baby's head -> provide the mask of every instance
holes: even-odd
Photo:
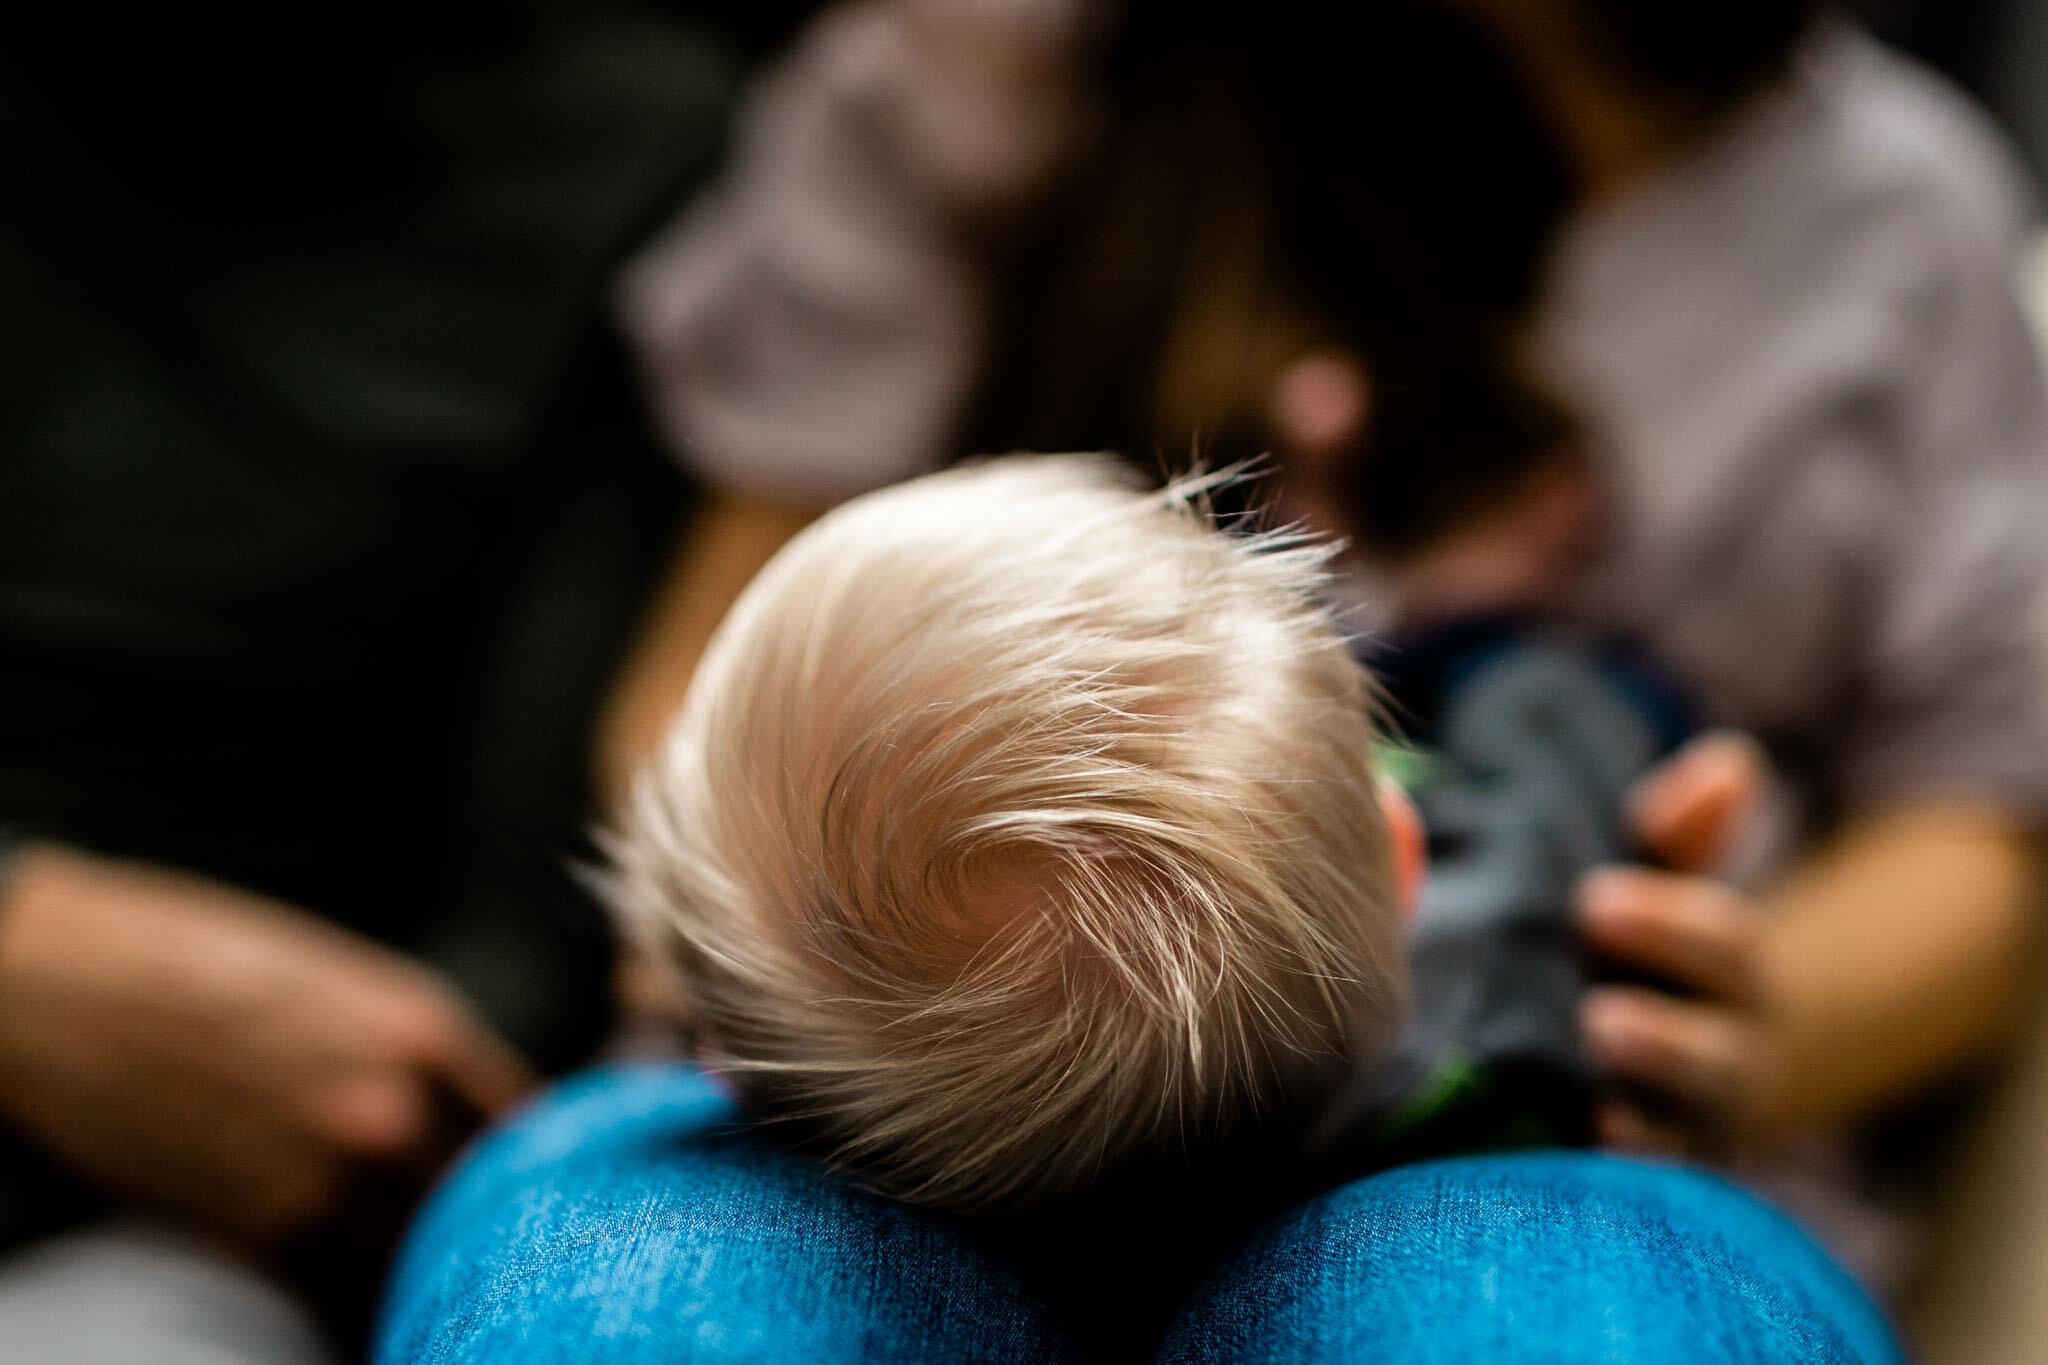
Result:
[[[765,1115],[797,1122],[847,1169],[898,1197],[960,1210],[1004,1207],[1056,1195],[1151,1151],[1197,1149],[1249,1116],[1290,1106],[1390,1043],[1405,993],[1393,855],[1372,772],[1368,684],[1316,600],[1323,554],[1312,545],[1223,535],[1182,490],[1138,491],[1103,458],[1016,457],[954,470],[852,501],[802,533],[756,577],[719,631],[613,845],[612,897],[632,939],[676,975],[700,1053]]]

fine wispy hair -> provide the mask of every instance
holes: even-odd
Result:
[[[765,1115],[802,1126],[842,1166],[888,1194],[952,1209],[1003,1209],[1069,1191],[1145,1152],[1200,1145],[1390,1044],[1405,992],[1389,838],[1376,798],[1368,683],[1319,604],[1327,551],[1299,535],[1226,535],[1205,510],[1213,477],[1146,491],[1101,456],[1012,456],[941,473],[849,502],[799,535],[750,584],[714,637],[673,726],[611,839],[607,892],[628,935],[678,979],[698,1051]]]

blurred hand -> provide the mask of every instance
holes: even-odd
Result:
[[[1648,1101],[1606,1100],[1596,1113],[1596,1132],[1607,1145],[1674,1151],[1714,1151],[1724,1139],[1744,1132],[1765,1111],[1778,1075],[1779,1055],[1762,986],[1767,917],[1754,900],[1710,878],[1614,867],[1591,875],[1581,888],[1581,921],[1588,941],[1610,958],[1668,981],[1683,995],[1640,986],[1605,985],[1589,992],[1580,1014],[1588,1051],[1598,1070],[1645,1093]]]
[[[195,876],[37,845],[21,852],[0,890],[0,1109],[60,1156],[120,1194],[175,1209],[252,1244],[271,1246],[332,1214],[349,1176],[366,1163],[424,1163],[447,1140],[440,1116],[451,1100],[482,1118],[502,1110],[531,1083],[525,1067],[435,975],[388,950],[289,907]]]
[[[1708,874],[1761,802],[1766,774],[1760,749],[1744,737],[1717,732],[1697,739],[1647,777],[1630,800],[1629,819],[1638,841],[1673,871],[1634,867],[1596,868],[1580,884],[1578,907],[1583,934],[1594,950],[1673,989],[1614,984],[1589,991],[1581,1015],[1586,1045],[1595,1066],[1644,1098],[1606,1100],[1596,1114],[1597,1133],[1607,1145],[1670,1151],[1710,1152],[1769,1112],[1783,1069],[1767,989],[1766,957],[1773,920],[1754,899]]]

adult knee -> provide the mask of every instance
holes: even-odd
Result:
[[[1680,1168],[1590,1153],[1537,1153],[1457,1159],[1406,1167],[1341,1187],[1283,1216],[1240,1250],[1195,1297],[1169,1336],[1162,1358],[1177,1362],[1486,1361],[1771,1361],[1896,1362],[1902,1357],[1881,1315],[1859,1288],[1788,1220],[1716,1177]]]
[[[1060,1360],[1069,1352],[1049,1314],[951,1224],[857,1191],[822,1167],[761,1142],[704,1077],[687,1069],[640,1067],[593,1072],[545,1099],[486,1140],[437,1193],[411,1235],[388,1294],[375,1357],[388,1362],[679,1362],[740,1359],[770,1365],[882,1359],[948,1361]]]

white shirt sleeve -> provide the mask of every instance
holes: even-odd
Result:
[[[2002,242],[1969,240],[1929,243],[1930,257],[1948,262],[1945,275],[1928,291],[1919,377],[1902,402],[1904,501],[1876,588],[1864,667],[1866,704],[1850,732],[1844,775],[1844,794],[1855,803],[1931,793],[1990,798],[2048,817],[2048,677],[2043,670],[2044,583],[2048,583],[2048,389],[2039,353],[2019,307]]]
[[[970,224],[1028,193],[1059,155],[1071,105],[1074,48],[1085,28],[1086,0],[869,0],[828,10],[748,102],[729,174],[621,274],[616,307],[662,431],[679,461],[716,486],[814,503],[832,502],[938,466],[975,381],[986,334],[984,287]]]

